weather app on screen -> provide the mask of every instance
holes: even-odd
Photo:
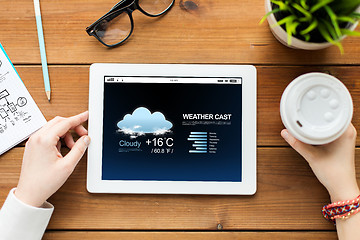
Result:
[[[102,180],[167,181],[200,181],[223,182],[242,182],[242,176],[242,82],[241,78],[196,78],[174,77],[135,77],[105,76],[104,81],[103,141],[102,164]]]

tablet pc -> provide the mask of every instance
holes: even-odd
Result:
[[[88,150],[87,188],[89,192],[98,193],[184,194],[217,194],[246,195],[255,193],[256,189],[256,69],[252,66],[226,65],[147,64],[93,64],[90,68],[89,107],[89,135],[92,140]]]

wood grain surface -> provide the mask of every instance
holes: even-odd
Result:
[[[293,65],[295,64],[315,65],[336,64],[360,64],[358,54],[360,47],[358,38],[350,37],[344,40],[345,55],[341,55],[336,47],[318,51],[299,51],[281,45],[273,36],[267,23],[259,25],[260,20],[264,14],[264,0],[234,0],[225,2],[221,0],[176,0],[174,8],[166,15],[160,18],[150,18],[143,15],[138,11],[134,12],[135,29],[133,34],[128,42],[122,46],[115,49],[108,49],[97,42],[94,37],[88,36],[84,29],[108,11],[118,0],[104,0],[100,1],[92,0],[42,0],[41,4],[45,41],[49,64],[80,64],[98,62],[160,63],[237,63]],[[34,13],[32,0],[22,0],[10,1],[0,0],[1,15],[0,20],[2,30],[0,41],[6,48],[14,63],[40,63],[40,59]],[[190,10],[189,5],[194,6]],[[195,4],[185,4],[187,2]]]
[[[277,232],[221,232],[217,233],[213,232],[208,233],[196,232],[139,232],[69,232],[47,232],[45,235],[44,240],[59,240],[88,239],[129,240],[163,240],[167,239],[176,240],[261,240],[265,239],[270,240],[286,239],[299,240],[333,240],[337,239],[335,232],[283,232],[285,233]]]
[[[160,18],[148,18],[137,11],[133,13],[135,24],[134,33],[126,44],[114,49],[108,49],[86,34],[85,28],[109,10],[119,0],[41,0],[43,25],[52,91],[52,99],[49,103],[45,96],[33,4],[33,0],[20,0],[12,1],[0,0],[0,23],[1,29],[0,40],[38,106],[48,120],[58,115],[71,116],[88,109],[89,67],[91,63],[100,62],[131,63],[194,63],[249,64],[256,65],[258,73],[257,161],[257,193],[253,196],[144,195],[91,194],[86,191],[86,155],[82,160],[68,181],[49,201],[55,205],[55,211],[44,239],[66,240],[75,239],[148,239],[164,239],[215,240],[242,239],[246,240],[263,239],[337,239],[334,226],[324,220],[321,214],[321,207],[329,202],[328,194],[313,174],[307,163],[283,141],[279,134],[283,127],[279,113],[279,104],[282,92],[290,81],[304,73],[315,71],[329,73],[342,80],[352,94],[354,105],[354,124],[359,130],[360,82],[360,38],[348,37],[343,42],[345,54],[341,55],[336,47],[315,51],[304,51],[291,49],[280,44],[273,36],[267,23],[258,24],[264,13],[264,0],[176,0],[174,8],[166,15]],[[24,143],[0,156],[0,206],[5,199],[10,189],[16,186],[20,172]],[[357,178],[360,183],[360,149],[356,149]],[[356,144],[360,147],[360,136]]]
[[[100,230],[217,230],[220,223],[223,230],[334,230],[334,226],[322,218],[321,207],[329,202],[329,197],[326,191],[316,179],[307,163],[293,150],[289,148],[258,148],[257,174],[258,186],[257,193],[253,196],[210,196],[188,195],[159,195],[93,194],[88,193],[86,189],[86,157],[84,157],[70,178],[65,184],[49,201],[55,205],[55,212],[50,222],[49,229]],[[23,147],[17,147],[0,157],[0,197],[1,201],[5,198],[11,188],[16,186],[20,170]],[[356,150],[357,177],[360,182],[360,150]]]

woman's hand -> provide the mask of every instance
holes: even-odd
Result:
[[[67,118],[57,117],[53,119],[46,124],[38,131],[30,137],[26,144],[23,160],[20,178],[15,194],[17,198],[25,203],[35,207],[39,207],[64,184],[73,171],[79,161],[85,152],[90,142],[90,138],[87,135],[87,130],[81,124],[89,119],[87,111],[78,115]],[[60,152],[61,145],[60,138],[64,138],[65,143],[71,150],[65,157]],[[73,129],[80,137],[75,143],[72,136],[68,130]]]
[[[325,186],[329,193],[333,202],[343,200],[348,200],[356,198],[360,193],[356,178],[355,169],[355,153],[356,131],[353,125],[351,123],[350,125],[344,134],[339,138],[333,142],[325,145],[315,146],[306,144],[294,138],[286,129],[282,130],[281,135],[294,149],[306,159],[319,181]]]

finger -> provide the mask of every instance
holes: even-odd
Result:
[[[88,132],[83,125],[80,125],[76,127],[75,126],[74,130],[79,136],[83,136],[88,134]]]
[[[47,131],[47,130],[52,128],[55,125],[64,119],[63,117],[57,116],[56,117],[47,122],[40,130],[41,131]]]
[[[64,140],[67,147],[71,149],[74,145],[75,143],[73,138],[70,132],[67,132],[64,137]]]
[[[306,144],[300,141],[295,138],[289,133],[287,129],[283,129],[281,132],[281,135],[288,144],[301,155],[308,161],[312,161],[311,157],[313,153],[314,149],[315,150],[313,146],[311,145]]]
[[[332,142],[326,145],[330,146],[335,152],[335,149],[343,149],[345,148],[351,150],[351,151],[355,149],[357,133],[355,128],[351,123],[348,128],[346,130],[339,138]]]
[[[351,132],[351,135],[355,144],[356,144],[357,135],[357,131],[353,124],[351,123],[349,127],[349,131]]]
[[[61,143],[62,142],[58,141],[57,146],[56,146],[58,151],[60,152],[61,150]]]
[[[46,123],[40,130],[41,131],[46,131],[50,129],[57,124],[62,121],[66,119],[66,118],[59,116],[57,116],[55,117]]]
[[[75,167],[84,154],[87,148],[90,143],[90,137],[86,136],[84,136],[79,139],[76,142],[69,153],[64,157],[65,162]]]
[[[84,122],[87,121],[88,117],[88,111],[82,113],[72,117],[66,118],[61,121],[57,124],[52,127],[51,131],[58,137],[60,137],[66,134],[69,130],[78,126]]]
[[[351,141],[356,142],[357,132],[355,128],[352,123],[348,126],[348,127],[344,134],[343,134],[339,139],[345,138],[343,139],[347,139]]]

